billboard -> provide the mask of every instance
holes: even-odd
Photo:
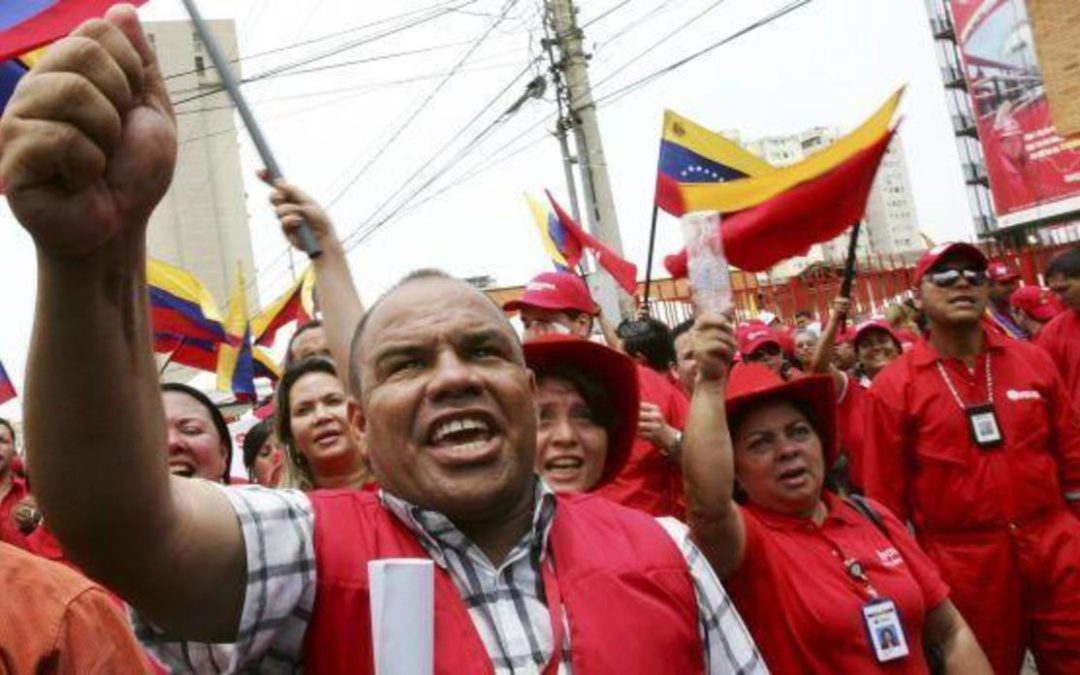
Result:
[[[1070,136],[1080,134],[1080,54],[1076,48],[1080,41],[1080,4],[1073,0],[1026,0],[1035,38],[1035,46],[1055,123],[1061,135]]]
[[[1080,139],[1064,139],[1058,133],[1052,120],[1044,83],[1035,51],[1030,22],[1024,0],[950,0],[955,31],[985,159],[987,173],[1000,227],[1008,227],[1080,211]]]

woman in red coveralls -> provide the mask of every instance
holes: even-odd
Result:
[[[639,397],[637,370],[633,361],[623,353],[575,336],[552,334],[532,339],[524,344],[526,364],[536,374],[538,415],[536,471],[555,492],[587,492],[604,485],[621,470],[630,454],[638,425]]]
[[[728,366],[735,343],[730,323],[723,317],[700,317],[694,335],[699,374],[685,440],[686,487],[691,523],[700,547],[724,582],[772,673],[926,673],[944,667],[947,672],[990,673],[990,667],[972,633],[949,599],[949,590],[903,525],[890,513],[872,501],[847,502],[824,488],[825,450],[836,442],[835,401],[831,377],[818,375],[787,382],[759,364]],[[746,498],[740,506],[732,496],[736,480]]]

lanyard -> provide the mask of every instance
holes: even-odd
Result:
[[[943,365],[941,360],[937,360],[936,365],[939,373],[960,409],[964,412],[970,408],[964,402]],[[987,351],[985,360],[986,382],[986,387],[988,398],[988,403],[992,406],[994,402],[993,384],[991,366],[991,353]]]
[[[550,556],[547,561],[542,564],[542,570],[545,592],[550,618],[553,641],[553,648],[551,658],[543,671],[544,675],[555,675],[558,671],[561,661],[564,637],[563,606],[558,582]]]
[[[817,530],[820,537],[831,547],[833,556],[841,561],[847,577],[858,586],[865,591],[870,599],[876,599],[881,597],[870,581],[864,566],[857,558],[847,556],[836,542],[824,532],[824,523]]]

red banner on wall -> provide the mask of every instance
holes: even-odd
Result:
[[[953,20],[986,164],[991,191],[1002,226],[1016,225],[1080,209],[1080,139],[1064,139],[1057,132],[1052,120],[1043,81],[1035,51],[1032,32],[1024,0],[950,0]]]

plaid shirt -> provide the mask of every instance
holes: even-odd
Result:
[[[137,635],[164,664],[178,672],[228,672],[293,673],[302,670],[304,636],[314,602],[316,578],[313,550],[314,519],[311,505],[304,493],[247,486],[225,490],[242,526],[248,561],[248,585],[236,644],[209,649],[206,645],[174,641],[135,617]],[[554,646],[549,613],[544,600],[541,568],[556,507],[555,495],[540,481],[531,528],[498,568],[443,515],[417,507],[381,491],[382,504],[409,528],[436,564],[450,572],[498,675],[539,674],[543,669]],[[677,520],[666,518],[657,521],[678,545],[687,562],[697,598],[699,626],[708,673],[766,673],[766,668],[737,612],[710,566],[690,539],[688,528]],[[571,675],[570,631],[564,609],[564,650],[558,673]]]

